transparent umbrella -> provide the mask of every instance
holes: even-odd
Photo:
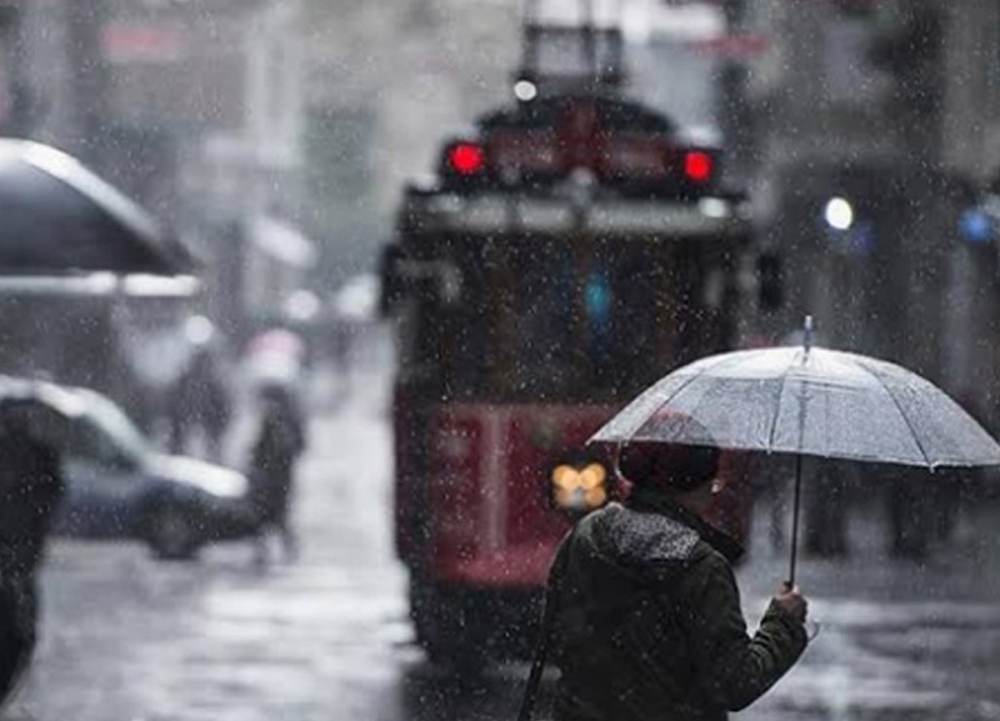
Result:
[[[589,440],[598,443],[626,444],[635,441],[704,445],[706,441],[725,449],[791,454],[797,457],[791,560],[789,582],[794,583],[801,483],[801,461],[803,455],[927,467],[1000,465],[1000,445],[948,395],[924,378],[897,365],[865,356],[810,346],[809,331],[802,346],[739,351],[704,358],[672,372],[637,397]]]

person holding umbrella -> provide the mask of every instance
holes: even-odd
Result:
[[[563,672],[556,709],[559,721],[614,719],[723,719],[726,709],[751,703],[792,665],[805,646],[805,602],[794,588],[803,456],[934,469],[1000,465],[1000,445],[952,399],[927,380],[899,366],[872,357],[811,346],[812,318],[806,318],[803,346],[736,351],[703,358],[669,373],[633,400],[588,440],[619,448],[621,472],[637,486],[627,505],[613,504],[584,518],[560,547],[551,572],[542,628],[518,721],[528,721],[550,645]],[[795,477],[789,568],[785,591],[774,600],[755,638],[747,640],[726,549],[699,520],[721,450],[780,455],[794,459]]]
[[[584,518],[561,546],[553,571],[553,662],[561,670],[555,705],[556,721],[721,719],[755,701],[792,667],[808,644],[804,625],[808,605],[797,589],[785,588],[774,597],[754,637],[748,637],[731,564],[742,551],[735,543],[700,518],[719,487],[717,477],[720,452],[705,435],[706,445],[628,444],[620,451],[620,472],[634,487],[624,504],[614,503]],[[692,420],[677,418],[677,422],[690,425]]]
[[[806,317],[803,346],[742,350],[706,357],[672,371],[633,400],[590,439],[591,443],[621,445],[639,442],[698,445],[707,431],[713,444],[725,450],[768,455],[776,454],[793,461],[795,472],[788,581],[794,584],[797,562],[799,515],[805,457],[885,465],[885,473],[866,473],[866,482],[872,485],[896,478],[903,467],[911,466],[931,471],[1000,465],[1000,446],[962,407],[928,380],[895,364],[867,356],[812,346],[812,317]],[[936,473],[935,483],[954,483],[954,474]],[[691,423],[677,424],[673,419],[677,414],[691,418]]]

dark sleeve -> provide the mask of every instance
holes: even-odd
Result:
[[[303,452],[307,444],[307,434],[306,425],[301,415],[296,417],[295,424],[295,436],[296,444],[295,448],[297,454]]]
[[[806,647],[807,637],[803,626],[773,602],[768,609],[756,634],[751,638],[748,634],[740,603],[739,593],[731,567],[720,554],[710,553],[699,561],[693,575],[697,578],[690,601],[692,628],[690,640],[695,668],[702,692],[714,704],[731,711],[739,711],[757,700],[791,668]]]
[[[52,514],[65,494],[65,481],[63,477],[60,455],[56,450],[47,445],[40,445],[38,451],[38,466],[36,481],[40,486],[39,490],[40,512],[44,517],[47,526]]]

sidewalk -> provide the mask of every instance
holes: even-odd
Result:
[[[1000,538],[995,530],[1000,520],[1000,508],[966,509],[955,542],[932,553],[926,562],[900,561],[888,556],[883,519],[875,509],[865,509],[853,515],[849,527],[850,556],[845,559],[801,559],[797,582],[810,600],[810,618],[818,624],[818,632],[799,665],[765,698],[741,715],[740,719],[778,721],[797,719],[946,719],[950,721],[1000,719],[1000,562]],[[750,626],[755,626],[769,599],[788,572],[788,554],[771,550],[766,537],[766,509],[757,509],[747,562],[737,571]]]
[[[996,603],[1000,596],[1000,537],[996,530],[1000,525],[1000,506],[995,503],[963,507],[952,541],[933,547],[925,560],[919,561],[893,558],[889,552],[887,522],[879,502],[853,509],[849,517],[847,535],[849,553],[846,557],[823,559],[803,555],[801,537],[797,576],[798,585],[815,597],[850,598],[889,602],[906,600]],[[746,559],[740,570],[741,580],[751,588],[763,592],[767,583],[779,582],[788,576],[789,552],[787,546],[780,550],[772,550],[767,535],[768,509],[759,503],[755,509]]]

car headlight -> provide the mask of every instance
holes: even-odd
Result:
[[[585,512],[601,507],[607,502],[608,494],[607,488],[608,472],[604,465],[598,462],[589,462],[582,467],[569,464],[560,464],[553,469],[551,476],[553,499],[557,507],[563,510],[575,512]]]

